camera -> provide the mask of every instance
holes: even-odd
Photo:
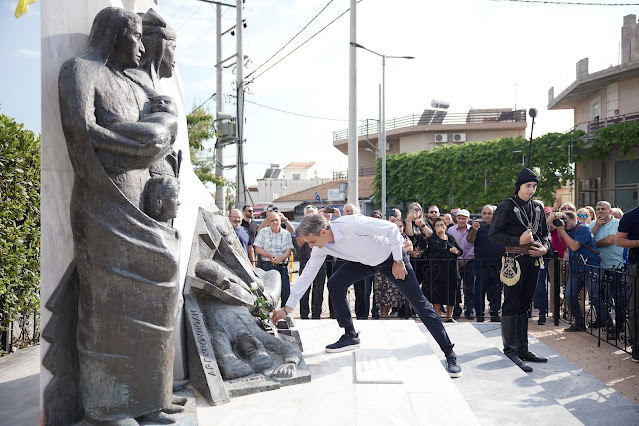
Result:
[[[557,227],[561,227],[566,226],[566,224],[567,222],[565,218],[557,218],[552,221],[553,226]]]
[[[334,212],[334,208],[330,207],[327,207],[323,210],[327,213],[332,213]]]

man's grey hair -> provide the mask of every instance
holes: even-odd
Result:
[[[488,205],[483,206],[482,211],[487,208],[490,208],[492,211],[494,213],[496,209],[496,206],[490,204],[486,204]]]
[[[596,203],[596,206],[603,205],[605,205],[609,208],[607,209],[612,209],[612,207],[610,203],[607,201],[603,200]]]
[[[311,234],[316,235],[320,235],[321,230],[324,229],[328,230],[330,228],[328,220],[324,216],[320,214],[311,214],[304,217],[302,221],[297,228],[296,233],[297,237],[304,237]]]
[[[357,206],[353,204],[348,203],[343,206],[343,210],[347,209],[345,208],[347,207],[351,207],[353,211],[353,214],[358,214],[359,210]]]

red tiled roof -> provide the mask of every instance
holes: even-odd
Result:
[[[308,169],[312,167],[315,163],[316,162],[293,162],[284,167],[284,169]]]

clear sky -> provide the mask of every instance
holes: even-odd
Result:
[[[386,119],[422,112],[434,98],[450,102],[450,112],[466,112],[469,108],[536,107],[539,111],[535,126],[535,137],[550,132],[564,132],[573,125],[572,111],[547,111],[548,89],[554,85],[556,95],[575,79],[575,64],[582,58],[589,57],[590,73],[618,64],[623,16],[639,12],[638,6],[583,6],[483,0],[362,0],[357,7],[357,42],[385,55],[416,56],[414,60],[388,59],[386,65]],[[347,169],[347,158],[332,147],[332,131],[348,127],[348,87],[349,13],[345,14],[284,60],[264,73],[269,66],[316,33],[349,8],[350,0],[245,0],[244,11],[247,27],[244,31],[244,54],[250,56],[251,64],[243,73],[251,73],[282,47],[326,6],[325,10],[288,46],[268,64],[256,71],[254,82],[248,85],[245,134],[247,141],[245,153],[247,184],[254,184],[271,162],[285,165],[293,161],[316,161],[321,176],[330,176],[332,171]],[[0,0],[0,110],[36,132],[40,132],[40,1],[31,5],[29,13],[18,20],[13,17],[17,0]],[[176,59],[185,89],[186,111],[205,101],[215,90],[215,6],[195,0],[159,0],[163,15],[178,33]],[[357,87],[358,119],[378,118],[378,86],[381,81],[381,58],[359,49],[357,55],[358,78]],[[224,72],[224,93],[234,94],[235,75],[231,67]],[[223,59],[235,52],[235,38],[229,34],[223,37]],[[227,29],[235,24],[235,8],[224,8],[223,27]],[[226,112],[235,111],[234,99],[226,96],[224,107]],[[225,163],[235,162],[235,149],[226,148]],[[615,0],[606,3],[638,3],[634,1]],[[213,113],[216,104],[213,100],[206,104]],[[293,115],[275,109],[301,114]]]

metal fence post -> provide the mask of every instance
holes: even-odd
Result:
[[[553,288],[553,295],[552,295],[554,302],[553,317],[554,325],[558,327],[559,323],[561,306],[560,296],[561,286],[561,263],[557,253],[553,252],[554,271],[553,278],[554,283]]]

